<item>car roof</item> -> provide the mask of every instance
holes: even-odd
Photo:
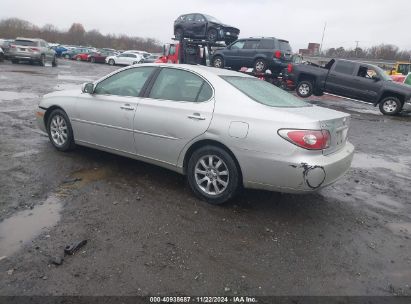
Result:
[[[170,64],[150,63],[144,63],[146,64],[141,64],[137,66],[144,66],[167,67],[188,70],[202,75],[207,76],[206,74],[216,76],[226,76],[249,77],[253,77],[246,74],[226,69],[223,69],[212,67],[200,65],[180,64]],[[133,67],[137,67],[135,66],[131,66],[131,68]]]
[[[18,37],[14,40],[20,40],[31,41],[35,42],[33,41],[43,41],[43,39],[35,38],[30,38]]]

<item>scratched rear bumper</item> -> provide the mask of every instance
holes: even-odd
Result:
[[[243,181],[245,187],[259,189],[289,193],[304,193],[316,191],[324,187],[333,183],[343,176],[350,167],[353,157],[354,151],[354,147],[351,143],[347,142],[344,148],[334,153],[325,156],[321,154],[283,157],[273,154],[240,151],[239,161],[242,165]]]

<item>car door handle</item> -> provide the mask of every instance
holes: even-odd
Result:
[[[134,107],[129,104],[124,104],[126,105],[120,106],[121,109],[130,111],[135,110],[135,107]]]
[[[186,116],[190,119],[199,120],[204,120],[207,118],[202,116],[198,113],[194,113],[191,115]]]

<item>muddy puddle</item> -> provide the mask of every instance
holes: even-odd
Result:
[[[16,252],[23,246],[28,243],[37,236],[46,231],[57,223],[60,218],[60,212],[62,208],[62,204],[60,199],[55,195],[51,195],[42,205],[37,205],[32,209],[21,211],[6,219],[0,223],[0,256],[9,256]]]
[[[411,222],[404,222],[402,223],[391,223],[387,224],[388,229],[392,231],[395,234],[406,234],[411,235]]]
[[[354,158],[352,163],[352,167],[358,168],[371,169],[380,168],[384,169],[388,169],[398,173],[408,173],[411,169],[411,163],[409,158],[404,158],[398,161],[390,161],[384,158],[380,157],[376,155],[372,155],[361,153],[355,153]]]
[[[21,99],[36,98],[38,97],[38,95],[33,93],[16,92],[12,91],[0,91],[0,102],[3,101],[9,101]]]
[[[57,91],[66,90],[81,89],[80,86],[81,85],[70,83],[60,83],[62,84],[57,84],[54,88],[54,90],[59,90]]]

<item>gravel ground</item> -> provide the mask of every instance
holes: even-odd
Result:
[[[373,106],[327,95],[309,99],[312,103],[350,113],[352,117],[349,140],[357,147],[353,165],[346,176],[331,186],[311,195],[290,195],[258,191],[244,191],[237,199],[221,207],[211,206],[193,197],[183,176],[151,165],[98,151],[79,147],[71,153],[58,153],[37,128],[34,113],[41,95],[52,91],[80,87],[81,83],[96,79],[116,69],[106,65],[60,60],[59,68],[42,67],[23,64],[13,65],[7,61],[0,64],[0,280],[0,295],[305,295],[411,295],[411,192],[410,188],[411,172],[411,116],[385,117]],[[89,241],[74,256],[65,256],[62,265],[55,265],[66,245],[79,240]]]

